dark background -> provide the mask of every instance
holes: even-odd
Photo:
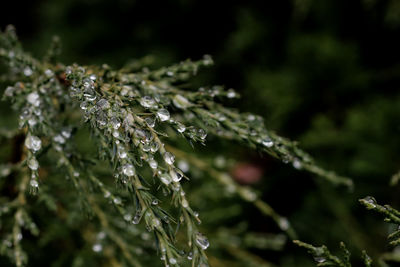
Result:
[[[242,110],[264,115],[268,128],[294,140],[299,140],[302,148],[311,153],[319,164],[340,174],[350,176],[355,181],[355,190],[351,192],[333,187],[306,173],[296,171],[268,157],[259,155],[239,146],[232,147],[210,140],[210,155],[216,154],[221,145],[241,161],[250,163],[264,170],[264,176],[256,186],[263,192],[263,198],[279,212],[289,218],[303,241],[329,245],[334,251],[340,241],[346,242],[357,259],[363,248],[375,257],[387,250],[386,235],[391,226],[383,223],[380,217],[365,211],[358,203],[357,199],[372,194],[381,202],[400,208],[398,186],[389,187],[390,178],[400,167],[399,106],[400,58],[400,2],[371,0],[356,1],[340,0],[315,1],[311,0],[281,1],[214,1],[166,0],[162,1],[92,0],[33,1],[3,1],[0,5],[0,25],[3,30],[6,24],[14,24],[25,48],[39,58],[47,48],[52,35],[60,35],[64,47],[60,60],[65,63],[95,64],[106,63],[114,67],[121,67],[128,59],[152,56],[152,68],[175,63],[187,58],[198,59],[205,54],[212,55],[216,64],[193,80],[193,86],[219,84],[235,88],[243,99],[229,104]],[[305,252],[288,244],[283,252],[254,251],[258,255],[283,266],[293,266],[305,257]],[[269,232],[272,226],[270,222],[263,220],[255,209],[248,207],[241,214],[247,218],[251,230]]]

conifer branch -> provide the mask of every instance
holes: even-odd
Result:
[[[57,161],[66,179],[71,181],[80,203],[99,218],[100,223],[121,250],[123,255],[132,265],[139,266],[139,262],[131,255],[124,237],[112,229],[107,220],[108,213],[102,211],[95,196],[102,195],[102,201],[109,201],[122,219],[136,225],[142,221],[148,231],[152,232],[164,265],[178,265],[185,261],[182,256],[186,254],[191,261],[192,266],[207,266],[208,260],[205,252],[210,242],[199,230],[200,219],[190,206],[189,199],[181,185],[181,179],[187,178],[175,163],[175,154],[181,153],[166,144],[183,137],[192,144],[204,144],[209,133],[221,138],[237,140],[292,165],[297,169],[304,169],[336,184],[352,186],[351,180],[318,167],[308,154],[299,149],[296,143],[281,137],[266,129],[261,117],[250,114],[243,114],[217,103],[225,98],[238,98],[237,92],[218,86],[191,91],[183,85],[202,68],[213,64],[211,57],[207,56],[197,62],[188,60],[172,66],[154,70],[145,69],[137,71],[134,65],[115,70],[106,65],[98,66],[82,66],[75,64],[68,67],[56,61],[61,49],[59,39],[55,38],[43,60],[35,59],[23,50],[17,38],[14,28],[10,26],[0,34],[0,58],[8,67],[7,81],[15,84],[6,88],[4,98],[11,100],[13,107],[19,114],[19,126],[25,134],[26,159],[15,165],[3,164],[3,171],[7,176],[11,168],[29,168],[31,175],[23,179],[24,183],[28,181],[31,193],[40,195],[40,185],[39,168],[48,168],[41,158],[53,153],[52,161]],[[229,177],[214,170],[208,170],[220,183],[235,187],[236,192],[244,199],[251,202],[265,214],[272,217],[289,236],[294,237],[294,233],[286,219],[279,215],[267,204],[258,199],[253,191],[233,183]],[[87,160],[78,153],[73,143],[73,131],[83,126],[80,117],[85,122],[98,148],[98,158]],[[26,260],[21,249],[19,235],[20,227],[27,227],[22,223],[13,227],[14,252],[17,266],[22,266]],[[108,172],[116,178],[117,190],[111,189],[96,173],[96,167],[105,162],[109,162]],[[185,253],[175,238],[180,226],[184,226],[187,232]],[[159,205],[159,200],[155,195],[157,191],[162,191],[172,204],[165,208]],[[18,131],[1,130],[0,135],[4,138],[12,138]],[[121,197],[134,199],[133,205],[124,202]],[[97,190],[90,191],[86,184],[92,184]],[[22,210],[17,210],[16,219],[22,216]],[[205,167],[196,161],[199,169]]]

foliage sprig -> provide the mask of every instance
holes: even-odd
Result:
[[[28,204],[25,198],[27,189],[34,195],[45,197],[53,208],[57,197],[47,190],[48,178],[41,178],[41,170],[47,169],[49,162],[56,163],[57,169],[73,185],[76,201],[100,222],[101,242],[106,235],[115,243],[129,263],[134,266],[142,265],[130,254],[148,243],[130,242],[142,224],[153,235],[158,252],[165,266],[185,263],[184,254],[190,260],[192,266],[208,266],[208,261],[205,251],[209,246],[209,240],[199,230],[199,214],[192,209],[182,183],[190,178],[175,165],[173,141],[184,137],[193,147],[197,143],[204,144],[208,134],[222,138],[236,140],[294,166],[324,178],[335,184],[341,184],[352,187],[351,180],[317,166],[309,155],[298,148],[297,143],[281,137],[265,128],[262,117],[251,114],[238,112],[219,103],[226,98],[238,98],[238,94],[232,89],[226,90],[221,86],[204,87],[194,91],[187,88],[186,82],[202,68],[213,64],[211,57],[207,56],[197,62],[188,60],[176,65],[155,70],[132,71],[128,66],[117,71],[107,65],[97,66],[64,65],[55,61],[60,51],[59,41],[56,37],[42,60],[34,58],[24,51],[16,36],[14,28],[10,26],[0,34],[0,58],[8,67],[7,81],[13,85],[6,88],[4,97],[12,101],[13,108],[19,113],[19,130],[1,131],[6,139],[21,134],[26,136],[20,162],[16,165],[4,164],[4,176],[14,175],[20,178],[14,181],[19,193],[16,199],[3,201],[1,216],[13,216],[14,220],[10,225],[11,234],[4,239],[0,251],[14,260],[16,266],[23,266],[28,260],[20,245],[22,239],[21,228],[27,228],[35,235],[38,231],[26,208]],[[98,146],[98,157],[89,159],[80,153],[73,141],[75,132],[82,127],[82,120],[90,131],[93,141]],[[289,230],[288,224],[265,203],[259,201],[255,204],[276,220],[283,230]],[[237,192],[248,201],[255,201],[257,197],[251,190],[237,186]],[[186,228],[186,247],[176,240],[180,227]],[[109,176],[113,174],[116,188],[101,178],[100,168]],[[93,247],[94,252],[102,250],[102,243],[95,243]],[[121,221],[126,223],[127,234],[121,234]],[[155,194],[159,191],[163,192],[166,200],[159,199]],[[230,182],[217,173],[223,183]],[[109,162],[109,168],[104,168],[104,162]],[[163,202],[170,201],[171,205],[167,205]]]

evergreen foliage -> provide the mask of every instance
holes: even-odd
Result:
[[[54,222],[39,230],[35,222],[35,205],[46,207],[53,212],[64,213],[68,220],[85,220],[83,213],[91,215],[91,232],[87,239],[92,240],[94,253],[103,251],[104,238],[116,245],[128,264],[134,266],[142,266],[142,261],[131,254],[149,247],[156,248],[165,266],[185,264],[184,254],[194,266],[207,266],[208,262],[205,250],[210,246],[207,237],[200,232],[200,221],[198,213],[192,209],[181,183],[189,179],[185,165],[179,167],[174,160],[177,155],[187,163],[207,171],[221,183],[247,201],[252,203],[265,214],[271,216],[280,228],[293,238],[295,234],[286,218],[279,215],[266,203],[258,199],[257,194],[248,188],[235,184],[228,174],[210,169],[200,159],[192,158],[178,147],[176,140],[183,137],[192,146],[204,145],[208,134],[225,139],[239,141],[250,147],[269,154],[285,163],[291,163],[294,168],[307,171],[338,185],[352,186],[351,180],[318,167],[309,155],[299,149],[297,143],[281,137],[266,129],[261,117],[247,113],[242,114],[219,103],[225,98],[237,98],[238,94],[232,89],[226,90],[221,86],[191,90],[186,83],[201,68],[213,64],[209,55],[196,62],[188,60],[176,65],[155,70],[144,68],[139,71],[129,65],[119,70],[114,70],[107,65],[97,66],[66,66],[56,61],[61,48],[58,38],[54,38],[47,53],[42,60],[35,59],[23,50],[13,27],[9,26],[0,36],[0,56],[8,67],[8,71],[3,77],[4,81],[13,84],[5,89],[4,98],[11,100],[13,108],[19,113],[19,129],[3,130],[3,137],[8,139],[23,137],[25,142],[16,144],[17,159],[2,166],[2,176],[10,178],[1,185],[14,188],[13,193],[2,197],[2,212],[3,230],[6,234],[1,251],[19,267],[28,263],[28,255],[23,248],[24,230],[50,243],[54,237],[39,233],[51,231]],[[74,144],[74,134],[84,125],[89,129],[91,140],[86,140],[98,147],[98,156],[90,158],[82,154]],[[180,228],[185,228],[186,237],[179,236]],[[69,183],[73,189],[65,191]],[[75,209],[79,205],[84,211]],[[136,240],[139,234],[142,240]]]
[[[317,247],[297,240],[292,241],[298,246],[306,248],[313,258],[317,266],[351,267],[352,265],[350,261],[350,253],[342,241],[340,244],[342,252],[342,257],[334,256],[325,245]],[[390,241],[389,244],[394,247],[398,246],[400,243],[400,212],[389,205],[383,205],[378,204],[375,198],[370,196],[368,196],[358,201],[367,209],[375,211],[385,216],[384,221],[395,225],[396,229],[388,237]],[[379,266],[390,266],[385,263],[385,260],[396,260],[397,258],[394,252],[393,254],[388,253],[381,256],[378,260]],[[361,256],[366,267],[372,266],[372,259],[368,255],[364,249]]]
[[[11,23],[16,25],[25,50],[20,46],[12,27],[0,35],[0,95],[5,96],[0,105],[0,266],[28,265],[35,266],[162,266],[173,257],[180,266],[191,266],[197,261],[202,265],[239,267],[250,266],[394,266],[400,262],[397,228],[398,212],[388,206],[379,205],[371,196],[357,202],[360,197],[372,195],[383,202],[399,208],[398,187],[400,165],[398,127],[400,118],[399,69],[399,61],[400,5],[394,0],[260,1],[238,1],[230,2],[171,0],[157,2],[157,7],[150,1],[64,0],[54,1],[6,1],[0,10],[0,29]],[[137,129],[153,133],[175,158],[173,166],[166,163],[159,149],[153,154]],[[352,182],[320,168],[291,141],[278,136],[270,129],[299,142],[323,167],[352,178]],[[163,184],[161,173],[172,180],[171,169],[183,171],[179,184],[183,197],[174,192],[173,183]],[[206,53],[212,54],[217,64],[209,69],[211,57],[170,66],[173,62],[190,57],[199,58]],[[188,239],[197,237],[209,239],[209,247],[204,251]],[[258,171],[258,181],[242,180],[243,171]],[[290,240],[297,239],[324,246],[315,246],[299,241],[293,241],[312,253],[314,261]],[[160,109],[168,109],[170,120],[161,121],[157,114]],[[269,148],[256,137],[259,133],[271,139],[273,146]],[[231,109],[227,106],[263,115],[268,131],[264,127],[261,117]],[[383,215],[388,224],[364,209],[362,205]],[[156,106],[147,108],[141,105],[141,100],[150,100],[154,99]],[[146,206],[152,199],[150,209],[144,208],[136,195],[142,196]],[[60,39],[55,37],[49,47],[48,42],[53,34],[59,34],[64,48],[62,52]],[[194,216],[180,221],[188,209],[192,209]],[[236,91],[206,84],[225,84]],[[163,242],[172,245],[164,255]],[[138,119],[128,126],[129,114]],[[334,187],[329,182],[351,188]],[[336,245],[342,240],[348,248]],[[138,179],[143,189],[135,187]],[[193,261],[193,251],[200,253]],[[198,229],[187,231],[191,224]]]

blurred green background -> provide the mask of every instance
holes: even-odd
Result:
[[[130,59],[150,56],[150,68],[178,62],[187,58],[197,59],[206,54],[212,55],[216,63],[212,68],[204,71],[192,81],[193,86],[220,84],[234,88],[242,95],[242,99],[228,104],[242,110],[256,113],[265,117],[268,129],[300,142],[301,147],[314,156],[320,165],[352,178],[355,183],[355,190],[350,192],[319,181],[319,179],[242,147],[211,139],[200,152],[214,157],[223,149],[228,157],[232,155],[239,161],[251,164],[263,170],[263,177],[256,185],[265,200],[280,213],[288,217],[297,231],[301,240],[319,245],[324,243],[335,250],[340,241],[345,241],[357,259],[364,248],[374,257],[388,249],[386,236],[391,226],[383,223],[381,218],[364,210],[358,203],[357,199],[372,194],[379,201],[400,208],[399,186],[389,186],[390,177],[400,169],[400,104],[399,84],[400,80],[400,2],[395,0],[330,0],[256,1],[166,0],[162,1],[94,0],[32,0],[28,1],[2,1],[0,11],[0,25],[14,24],[25,48],[37,56],[43,55],[53,35],[60,35],[63,46],[61,61],[65,63],[96,64],[106,63],[114,67],[120,67]],[[273,224],[250,205],[241,202],[240,212],[226,221],[222,219],[217,222],[233,226],[245,220],[249,231],[266,232],[276,231]],[[255,254],[280,266],[306,266],[311,263],[304,251],[288,243],[283,251],[252,250]],[[202,216],[206,227],[216,227],[212,222],[206,214]],[[0,116],[3,123],[8,121],[4,111]],[[215,209],[224,207],[224,203],[214,203]],[[2,102],[2,111],[7,110],[6,103]]]

